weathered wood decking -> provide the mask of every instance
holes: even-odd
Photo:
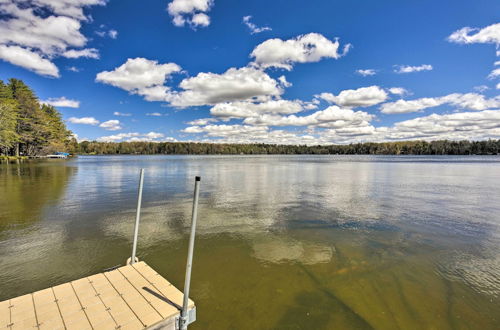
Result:
[[[179,317],[182,304],[183,294],[176,288],[144,262],[138,262],[133,265],[129,265],[70,282],[22,296],[0,302],[0,329],[155,329],[176,329],[176,318]],[[189,310],[194,310],[194,304],[190,299],[189,304]]]

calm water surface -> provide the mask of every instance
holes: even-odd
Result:
[[[69,160],[0,165],[0,301],[92,274],[125,262],[130,253],[134,219],[139,167],[146,169],[143,211],[138,250],[139,256],[182,290],[189,228],[194,175],[202,175],[198,229],[193,272],[192,297],[198,306],[198,319],[192,329],[466,329],[500,329],[500,157],[246,156],[95,156]]]

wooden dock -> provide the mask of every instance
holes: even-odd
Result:
[[[177,329],[183,302],[183,293],[176,288],[144,262],[137,263],[56,286],[5,301],[0,302],[0,329],[131,329]],[[190,323],[195,319],[195,304],[189,299],[188,312]]]

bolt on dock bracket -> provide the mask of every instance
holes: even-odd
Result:
[[[176,330],[181,330],[186,328],[187,326],[196,321],[196,307],[193,308],[188,311],[186,318],[181,316],[176,319]]]

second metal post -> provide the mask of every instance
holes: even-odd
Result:
[[[188,317],[187,317],[189,297],[191,275],[195,236],[196,229],[197,213],[199,194],[199,186],[201,178],[198,176],[196,176],[195,180],[194,199],[193,201],[192,218],[190,236],[189,242],[188,251],[185,280],[183,302],[183,307],[181,312],[180,327],[182,330],[187,329],[188,323]]]
[[[144,176],[144,169],[140,169],[140,179],[138,193],[138,201],[136,214],[136,218],[134,232],[133,244],[131,260],[130,263],[133,264],[135,263],[136,257],[137,244],[139,227],[141,209],[142,197],[143,186]]]

